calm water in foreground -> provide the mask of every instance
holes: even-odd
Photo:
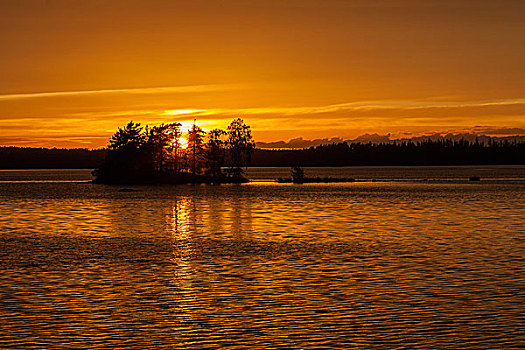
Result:
[[[0,349],[91,348],[177,349],[184,348],[262,349],[275,348],[297,349],[322,348],[345,349],[513,349],[525,346],[525,167],[464,167],[408,168],[369,168],[307,169],[307,175],[347,176],[369,181],[344,184],[297,185],[260,182],[242,185],[203,186],[133,186],[138,192],[118,192],[119,187],[78,182],[89,179],[89,171],[0,171]],[[261,180],[287,175],[288,168],[250,169],[251,177]],[[481,176],[481,182],[467,182],[471,175]]]

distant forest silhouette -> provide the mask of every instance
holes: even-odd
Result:
[[[512,141],[504,140],[500,141],[493,139],[487,142],[445,139],[434,141],[430,140],[414,142],[410,141],[393,141],[386,143],[351,143],[343,142],[297,150],[257,150],[254,155],[252,165],[257,166],[377,166],[382,165],[386,166],[419,165],[492,165],[514,164],[518,165],[525,164],[525,142]]]
[[[250,166],[355,166],[408,165],[525,165],[525,142],[491,138],[488,142],[446,139],[435,141],[393,141],[386,143],[353,143],[341,142],[304,149],[288,150],[276,150],[254,149],[251,158]],[[100,166],[107,154],[107,149],[94,150],[80,149],[55,149],[12,147],[0,147],[0,168],[4,169],[73,168],[83,168],[92,169]]]
[[[11,146],[6,147],[0,147],[0,169],[93,169],[101,164],[107,153],[107,149],[103,149],[91,150],[79,148],[72,149],[54,148],[18,147]]]

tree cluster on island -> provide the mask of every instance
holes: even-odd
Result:
[[[230,123],[226,130],[216,129],[206,132],[194,123],[187,133],[183,132],[181,123],[177,122],[149,127],[143,127],[138,123],[131,121],[124,127],[117,130],[110,140],[106,157],[101,166],[93,171],[96,183],[120,184],[181,183],[239,183],[248,181],[244,174],[243,168],[249,164],[255,146],[250,127],[244,123],[242,119],[238,118]]]

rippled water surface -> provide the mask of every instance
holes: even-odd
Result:
[[[367,168],[338,169],[336,175],[379,179],[346,184],[298,185],[263,182],[240,185],[206,186],[134,186],[135,192],[118,192],[120,187],[88,184],[88,171],[25,171],[0,173],[0,349],[91,348],[174,349],[186,348],[261,349],[275,348],[296,349],[322,348],[345,349],[515,349],[525,346],[525,167],[467,167],[463,168]],[[287,169],[250,169],[261,180],[286,175]],[[482,175],[482,182],[468,182],[468,175]],[[316,170],[323,176],[331,170]]]

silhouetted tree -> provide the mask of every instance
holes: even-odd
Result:
[[[147,182],[153,173],[152,158],[143,148],[147,140],[147,136],[140,124],[131,121],[123,128],[119,128],[115,134],[111,137],[107,156],[103,164],[97,169],[93,173],[100,182],[106,182],[110,183],[115,182],[127,183],[138,182]]]
[[[170,170],[176,173],[180,171],[180,164],[181,154],[183,150],[181,146],[180,140],[182,135],[181,124],[177,122],[175,123],[170,123],[165,131],[168,137],[169,142],[164,149],[164,153],[166,158],[167,166],[168,170]]]
[[[131,121],[123,128],[118,128],[117,132],[111,137],[109,146],[107,147],[111,150],[119,150],[133,148],[137,149],[141,147],[145,143],[146,139],[146,135],[143,130],[139,123],[135,123]]]
[[[251,153],[255,147],[255,143],[251,134],[251,130],[250,126],[246,125],[241,118],[237,118],[227,127],[227,143],[226,143],[231,159],[231,164],[232,166],[229,171],[231,176],[238,176],[242,171],[241,167],[247,166],[251,159]]]
[[[206,166],[207,170],[207,174],[213,176],[221,176],[221,168],[224,164],[225,158],[225,146],[226,142],[224,138],[227,133],[223,130],[219,129],[214,129],[207,133],[208,141],[206,147],[206,156],[207,162]]]
[[[201,169],[204,163],[205,151],[204,144],[204,140],[205,132],[199,127],[194,123],[192,127],[188,132],[188,143],[187,152],[192,174],[196,174],[201,172]]]
[[[147,129],[147,139],[145,146],[150,156],[156,171],[164,172],[169,170],[173,170],[177,171],[177,152],[179,152],[181,131],[180,132],[181,123],[171,123],[169,124],[163,124]]]

